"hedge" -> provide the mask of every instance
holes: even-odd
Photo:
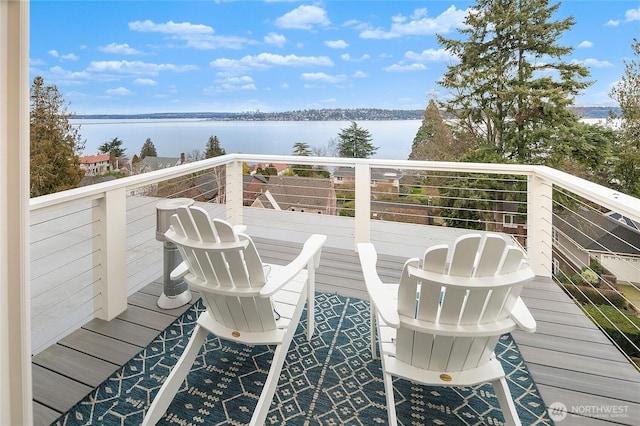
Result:
[[[585,285],[581,285],[577,286],[569,283],[569,284],[561,283],[562,287],[576,299],[580,304],[595,305],[612,305],[620,309],[624,309],[627,307],[627,303],[624,297],[620,292],[610,289],[598,289]]]

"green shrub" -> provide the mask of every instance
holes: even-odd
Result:
[[[584,285],[578,285],[561,283],[561,286],[577,300],[580,304],[595,305],[612,305],[620,309],[624,309],[628,306],[623,294],[617,291],[609,289],[597,289]]]
[[[610,306],[601,305],[597,306],[587,305],[582,307],[604,331],[608,334],[611,339],[615,341],[624,352],[631,357],[640,357],[640,350],[635,348],[640,348],[640,319],[628,312],[624,311],[622,313]]]
[[[339,211],[339,216],[355,217],[355,201],[348,201],[350,202],[345,202],[342,206]]]

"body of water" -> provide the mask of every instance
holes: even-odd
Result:
[[[156,148],[159,157],[179,157],[181,153],[189,154],[196,149],[204,153],[209,136],[217,136],[221,146],[228,153],[267,154],[289,155],[293,153],[293,145],[298,142],[306,143],[311,147],[326,147],[332,139],[337,140],[338,133],[352,124],[348,121],[217,121],[193,119],[177,119],[173,120],[155,119],[75,119],[70,122],[78,127],[82,138],[86,143],[83,155],[97,154],[99,146],[117,137],[122,140],[126,155],[130,158],[139,153],[146,139],[150,138]],[[408,158],[413,140],[421,124],[421,120],[391,120],[389,121],[358,121],[358,126],[369,131],[373,137],[372,144],[379,148],[373,158],[403,160]]]

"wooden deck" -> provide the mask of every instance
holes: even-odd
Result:
[[[558,425],[595,425],[614,424],[637,425],[640,418],[640,375],[607,339],[557,286],[548,280],[539,280],[529,284],[522,296],[539,324],[536,334],[513,333],[517,342],[545,402],[549,405],[559,401],[571,410],[591,414],[591,418],[569,415]],[[160,278],[130,297],[127,310],[114,321],[94,320],[33,358],[34,424],[39,425],[49,424],[78,401],[145,346],[177,316],[186,310],[188,306],[172,310],[160,310],[156,302],[163,289]],[[352,250],[325,246],[317,276],[317,291],[332,292],[367,299],[357,254]],[[255,237],[256,242],[265,262],[286,263],[299,251],[300,244]],[[397,280],[405,257],[379,255],[379,274],[391,282]]]

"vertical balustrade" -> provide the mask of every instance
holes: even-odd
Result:
[[[552,182],[533,172],[528,178],[527,215],[527,251],[530,263],[535,274],[540,276],[549,277],[552,275],[552,218],[553,214],[552,209],[553,205],[552,196],[553,187]]]
[[[231,161],[226,164],[225,200],[226,208],[226,218],[232,225],[239,225],[243,223],[243,172],[242,161],[236,160],[235,161]]]
[[[371,206],[371,174],[370,165],[366,163],[357,163],[355,166],[355,241],[355,250],[359,243],[365,243],[370,241],[370,228]]]
[[[100,267],[94,269],[99,276],[94,277],[96,296],[95,300],[96,316],[101,319],[110,320],[126,310],[127,306],[126,241],[126,190],[124,186],[106,191],[103,197],[95,201],[97,205],[93,208],[94,220],[94,235],[100,235],[95,241],[97,246],[94,255]]]

